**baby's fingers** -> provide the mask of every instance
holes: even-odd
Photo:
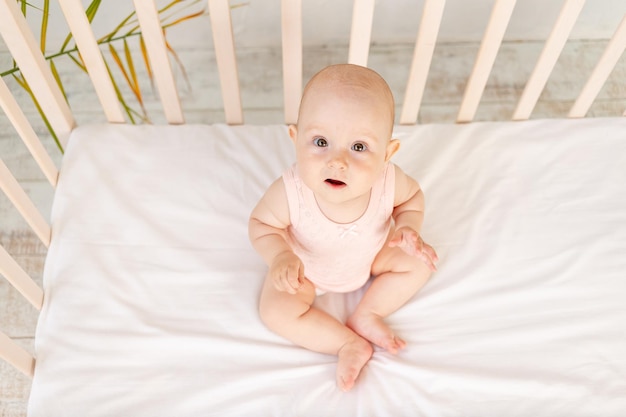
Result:
[[[424,242],[422,249],[420,253],[420,257],[429,268],[432,272],[437,270],[435,263],[438,261],[438,256],[432,247]]]
[[[274,288],[278,291],[283,292],[288,291],[288,290],[285,277],[281,276],[279,276],[274,278],[273,282]]]
[[[435,262],[439,260],[438,256],[435,251],[433,247],[425,243],[424,242],[423,252],[426,254]]]
[[[434,272],[437,270],[435,265],[433,261],[426,253],[422,252],[421,252],[417,254],[417,256],[430,270]]]
[[[274,285],[275,289],[281,292],[287,292],[291,294],[295,294],[296,290],[292,286],[290,280],[290,273],[289,268],[285,268],[274,280]]]
[[[414,233],[407,232],[401,229],[398,229],[388,244],[389,247],[399,247],[404,249],[410,253],[418,245],[419,239],[418,234]]]
[[[289,268],[287,280],[287,291],[291,294],[296,294],[299,288],[301,287],[302,283],[303,274],[302,273],[302,266],[297,267]]]

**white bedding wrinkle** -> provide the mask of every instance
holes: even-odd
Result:
[[[395,130],[403,145],[393,160],[421,183],[426,195],[426,216],[422,232],[439,254],[438,272],[416,297],[387,321],[409,344],[397,357],[377,350],[352,393],[341,393],[335,386],[335,358],[299,348],[268,331],[257,316],[257,299],[266,268],[247,241],[247,216],[267,186],[294,160],[292,145],[284,125],[231,127],[224,125],[143,126],[97,125],[79,127],[72,133],[62,167],[52,213],[53,236],[44,272],[45,299],[36,334],[37,361],[29,407],[30,417],[49,416],[393,416],[623,416],[626,409],[626,182],[626,118],[477,123],[462,125],[397,126]],[[340,319],[357,303],[362,290],[347,294],[324,294],[315,303]]]

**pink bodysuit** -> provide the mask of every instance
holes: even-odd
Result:
[[[365,284],[370,277],[372,263],[386,241],[391,225],[391,215],[394,207],[395,181],[395,166],[391,163],[387,163],[380,178],[373,185],[370,197],[370,202],[364,214],[352,223],[336,223],[327,218],[319,208],[312,190],[301,181],[295,164],[283,173],[283,177],[288,201],[291,225],[288,229],[287,239],[294,252],[299,256],[304,265],[304,274],[319,290],[334,292],[347,292],[355,290]]]

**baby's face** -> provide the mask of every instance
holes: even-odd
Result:
[[[307,92],[307,97],[303,102],[297,127],[291,127],[290,133],[295,143],[299,173],[305,184],[312,189],[317,198],[334,204],[348,202],[369,194],[374,182],[381,174],[385,164],[395,150],[395,144],[389,143],[393,124],[391,109],[388,102],[370,90],[361,86],[334,85],[319,86]]]

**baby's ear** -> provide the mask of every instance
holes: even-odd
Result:
[[[290,124],[288,130],[289,128],[289,135],[291,138],[294,144],[296,143],[297,135],[297,126],[293,124]]]
[[[387,163],[398,150],[400,146],[400,141],[396,139],[391,139],[387,146],[385,158],[385,160]]]

